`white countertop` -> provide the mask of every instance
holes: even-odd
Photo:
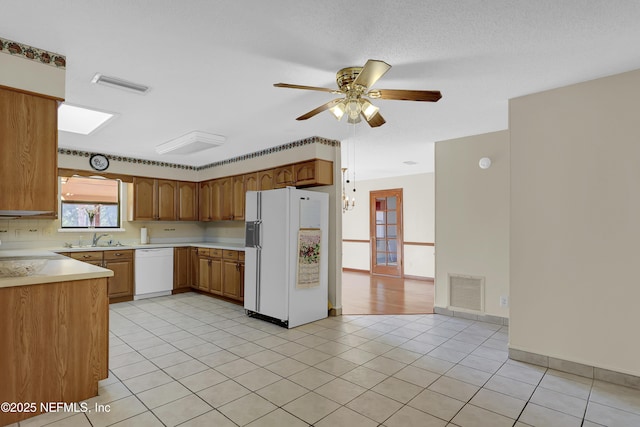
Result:
[[[230,243],[194,242],[188,243],[163,243],[137,244],[117,246],[98,246],[94,247],[90,246],[85,246],[79,247],[75,246],[71,248],[62,247],[48,248],[46,250],[57,253],[72,252],[97,251],[116,250],[162,248],[187,247],[196,247],[220,249],[235,250],[244,251],[245,248],[244,243]]]
[[[42,250],[2,250],[0,253],[0,259],[5,258],[21,257],[28,258],[47,258],[48,260],[46,264],[41,271],[34,275],[21,277],[0,277],[0,288],[50,283],[77,280],[81,280],[110,277],[114,275],[111,270],[99,267],[56,254],[50,251]]]
[[[76,247],[71,248],[59,247],[40,249],[28,249],[0,250],[0,259],[10,257],[48,258],[48,262],[41,271],[34,275],[21,277],[0,277],[0,288],[76,280],[80,280],[113,276],[113,271],[73,259],[57,254],[73,252],[119,250],[154,248],[197,247],[245,251],[244,243],[233,243],[191,242],[189,243],[164,243],[138,244],[118,246]]]

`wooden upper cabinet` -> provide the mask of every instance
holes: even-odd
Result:
[[[179,181],[178,184],[178,220],[185,221],[197,221],[199,217],[198,206],[198,183]]]
[[[57,108],[59,100],[51,98],[0,87],[0,210],[18,210],[52,212],[57,212]]]
[[[294,167],[294,178],[296,186],[325,185],[333,185],[333,162],[319,159],[295,164]]]
[[[273,182],[273,188],[283,188],[287,186],[295,185],[294,174],[294,165],[289,165],[281,167],[274,169]]]
[[[211,220],[218,221],[223,219],[222,214],[222,184],[221,180],[217,179],[211,182]]]
[[[273,170],[265,170],[258,172],[258,190],[269,190],[274,188]]]
[[[172,221],[177,220],[177,181],[169,180],[156,180],[156,194],[157,200],[156,204],[157,208],[156,215],[156,220],[167,221]]]
[[[244,182],[245,192],[248,191],[257,191],[259,187],[258,178],[258,173],[256,172],[252,172],[254,173],[249,173],[244,175]]]
[[[169,180],[161,180],[149,178],[134,177],[131,192],[129,195],[130,206],[134,206],[129,216],[129,220],[138,220],[147,221],[158,220],[169,221],[177,219],[177,181]]]
[[[148,221],[155,220],[156,211],[155,206],[155,179],[151,178],[145,178],[133,177],[132,191],[129,195],[129,206],[133,205],[133,212],[130,216],[130,220],[137,220]]]
[[[206,181],[200,183],[199,192],[199,221],[210,221],[213,219],[212,214],[212,192],[213,181]]]
[[[233,201],[232,216],[234,220],[244,220],[245,216],[244,214],[245,210],[245,176],[243,175],[233,176]]]
[[[219,194],[220,198],[219,203],[220,209],[219,216],[221,220],[233,220],[234,218],[233,212],[234,204],[233,198],[234,194],[234,183],[232,177],[228,177],[217,180],[219,181]]]

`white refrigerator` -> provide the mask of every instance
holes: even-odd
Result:
[[[250,191],[246,192],[245,231],[245,273],[244,306],[249,316],[260,318],[290,328],[325,318],[328,312],[328,193],[287,188],[263,191]]]

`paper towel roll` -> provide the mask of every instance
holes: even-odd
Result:
[[[147,244],[149,243],[148,236],[148,231],[146,227],[142,227],[140,230],[141,234],[140,235],[140,243],[143,244]]]

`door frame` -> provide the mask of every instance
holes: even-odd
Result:
[[[369,215],[370,225],[370,237],[369,241],[370,247],[370,271],[372,275],[375,275],[404,278],[403,249],[403,188],[394,188],[396,189],[378,190],[374,190],[370,191]],[[383,267],[375,268],[376,264],[376,198],[387,197],[396,196],[396,224],[397,228],[396,232],[397,248],[396,252],[397,256],[397,268]]]

